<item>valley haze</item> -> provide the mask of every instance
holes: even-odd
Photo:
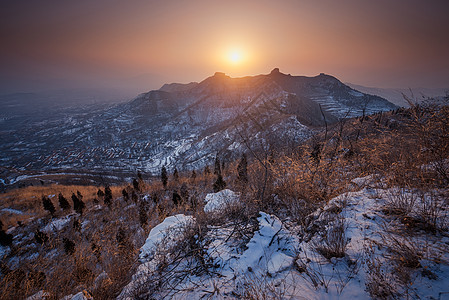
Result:
[[[1,150],[3,154],[1,160],[3,188],[12,185],[16,186],[23,180],[30,182],[41,180],[46,181],[44,173],[80,173],[75,176],[88,177],[91,182],[99,181],[102,174],[114,173],[115,182],[128,177],[138,171],[153,175],[159,174],[161,168],[188,170],[203,168],[218,155],[229,161],[237,158],[248,146],[263,143],[297,143],[310,137],[315,127],[337,122],[343,118],[355,117],[395,109],[397,106],[380,97],[362,93],[344,84],[336,78],[323,73],[315,77],[297,76],[281,73],[277,67],[270,74],[233,78],[219,71],[199,83],[179,84],[164,84],[160,89],[143,93],[130,101],[117,104],[88,102],[77,106],[55,105],[51,99],[42,102],[39,111],[33,107],[34,94],[18,94],[3,98],[3,108],[0,126],[2,138]]]

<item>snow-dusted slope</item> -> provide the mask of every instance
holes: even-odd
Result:
[[[217,73],[199,83],[164,85],[161,89],[142,94],[131,101],[105,110],[75,112],[71,115],[65,114],[50,122],[46,120],[27,124],[21,129],[6,128],[0,131],[3,142],[0,149],[4,155],[1,161],[2,166],[19,170],[46,170],[71,168],[95,171],[132,172],[136,170],[155,174],[159,173],[162,166],[181,169],[200,168],[211,162],[217,153],[226,159],[236,158],[250,147],[277,143],[276,147],[305,139],[310,136],[310,126],[317,126],[338,121],[339,118],[393,109],[394,105],[379,97],[367,95],[349,88],[333,77],[324,74],[314,77],[292,76],[283,74],[276,69],[269,74],[240,78],[232,78],[222,73]],[[5,185],[15,178],[5,178]]]
[[[447,249],[449,237],[421,232],[413,233],[412,239],[401,233],[401,222],[384,213],[386,199],[395,194],[395,190],[387,190],[366,186],[370,177],[354,180],[355,186],[361,184],[365,187],[358,191],[346,193],[333,199],[325,206],[308,217],[311,221],[307,227],[298,226],[288,220],[280,220],[277,216],[260,212],[253,229],[239,229],[249,233],[248,237],[238,241],[234,235],[236,229],[230,223],[217,226],[208,226],[208,231],[203,240],[194,235],[202,249],[203,262],[209,266],[207,272],[196,273],[188,270],[197,270],[199,261],[178,258],[186,254],[172,253],[165,257],[162,265],[158,256],[142,265],[133,279],[120,295],[119,299],[129,299],[133,297],[149,295],[156,299],[168,298],[181,299],[200,299],[205,297],[217,299],[263,298],[302,299],[366,299],[372,297],[400,298],[405,295],[415,299],[443,299],[449,291],[449,253]],[[224,198],[221,194],[209,194],[208,203]],[[330,252],[340,242],[343,246],[341,255]],[[171,217],[153,229],[159,232],[159,228],[175,217]],[[417,255],[415,263],[409,264],[413,255]],[[153,243],[151,232],[146,244]],[[190,218],[189,227],[195,224],[195,220]],[[176,234],[178,240],[183,238]]]

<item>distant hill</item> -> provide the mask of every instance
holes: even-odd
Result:
[[[391,89],[383,88],[367,87],[350,83],[347,83],[347,85],[354,89],[358,90],[365,93],[379,96],[384,98],[398,106],[405,107],[409,107],[409,103],[405,100],[404,95],[418,103],[425,100],[429,98],[439,98],[448,94],[449,88],[436,88],[432,89],[428,88],[412,88],[408,89],[404,88],[396,88],[398,89],[390,88]]]

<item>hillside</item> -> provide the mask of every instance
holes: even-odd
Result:
[[[227,299],[346,299],[350,297],[383,299],[410,298],[443,298],[448,294],[449,262],[448,244],[449,240],[448,192],[449,178],[449,106],[427,105],[347,119],[316,129],[314,135],[292,147],[288,144],[268,143],[260,148],[247,147],[236,160],[223,161],[219,154],[214,165],[187,171],[170,171],[164,176],[150,178],[138,173],[132,181],[118,186],[83,189],[79,186],[28,187],[1,194],[1,298],[18,299],[32,295],[36,298],[65,299],[167,299],[202,298]],[[69,207],[63,210],[58,193],[69,200]]]
[[[54,178],[46,177],[46,173],[77,174],[69,177],[75,179],[87,173],[89,181],[111,173],[123,180],[128,179],[138,170],[146,174],[158,174],[163,166],[185,170],[197,169],[211,163],[217,153],[226,160],[235,160],[247,146],[255,149],[274,142],[293,145],[310,137],[316,127],[338,122],[342,118],[359,116],[398,108],[384,99],[359,92],[345,85],[334,77],[323,74],[313,77],[285,75],[275,68],[270,74],[237,78],[232,78],[219,72],[199,83],[179,84],[167,84],[160,89],[145,93],[128,102],[108,108],[92,106],[69,109],[43,109],[47,113],[22,116],[20,110],[4,111],[0,125],[1,144],[0,149],[3,155],[0,161],[2,176],[0,183],[4,189],[16,186],[34,184],[40,180],[48,184],[55,183]]]

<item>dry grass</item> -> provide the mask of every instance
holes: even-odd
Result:
[[[341,258],[345,256],[346,252],[346,248],[349,241],[346,237],[346,233],[347,227],[343,218],[339,216],[331,223],[330,223],[321,240],[313,242],[313,246],[317,252],[327,259],[336,258]]]
[[[24,214],[18,214],[5,211],[0,212],[1,214],[1,218],[5,228],[17,225],[19,221],[24,223],[31,218],[29,217],[39,218],[44,216],[48,213],[43,208],[41,199],[42,195],[51,196],[51,200],[57,210],[56,216],[61,216],[62,212],[59,207],[58,197],[59,193],[62,193],[72,206],[71,195],[79,191],[83,196],[83,201],[88,205],[92,205],[94,199],[97,198],[97,192],[100,187],[104,191],[104,187],[89,186],[65,185],[51,185],[49,186],[30,186],[23,188],[14,189],[6,193],[0,194],[0,209],[5,208],[12,208],[20,211]],[[126,186],[111,186],[112,193],[114,198],[120,197],[122,189]]]
[[[379,115],[362,120],[353,120],[351,124],[339,123],[314,139],[287,153],[273,151],[254,154],[248,162],[248,185],[237,183],[236,162],[230,162],[222,173],[229,189],[240,191],[244,207],[231,207],[219,217],[202,214],[204,196],[211,192],[216,176],[198,169],[193,179],[190,172],[181,173],[176,181],[170,173],[166,190],[158,179],[148,182],[140,181],[140,191],[135,191],[136,198],[127,202],[122,198],[122,189],[126,188],[131,195],[132,185],[111,186],[113,197],[111,207],[105,206],[102,199],[98,207],[92,202],[97,196],[98,186],[32,186],[10,191],[0,195],[1,208],[10,208],[22,211],[22,215],[1,211],[1,217],[5,229],[16,226],[19,221],[24,225],[14,229],[15,238],[11,252],[2,262],[0,284],[1,299],[21,299],[45,288],[54,300],[86,289],[97,299],[113,299],[129,281],[137,266],[137,253],[150,229],[172,214],[183,213],[196,216],[197,222],[185,230],[184,238],[170,251],[172,264],[184,259],[191,265],[187,270],[197,274],[212,273],[213,267],[204,250],[204,240],[210,226],[230,226],[231,237],[243,242],[254,230],[253,222],[258,211],[274,213],[281,218],[289,218],[307,229],[309,215],[335,196],[351,189],[350,179],[368,174],[376,174],[386,187],[396,187],[398,192],[390,195],[388,211],[407,219],[405,224],[425,224],[435,232],[447,230],[447,220],[441,221],[441,216],[447,216],[447,205],[442,196],[428,192],[438,188],[443,190],[449,184],[447,162],[449,158],[448,109],[414,109],[395,116],[398,121],[394,127]],[[411,243],[389,241],[390,259],[398,267],[394,276],[388,275],[379,260],[373,259],[369,262],[367,290],[375,298],[397,298],[398,287],[388,281],[402,280],[404,286],[410,283],[406,273],[399,273],[398,269],[415,270],[420,268],[420,258],[426,254]],[[344,220],[338,218],[314,248],[326,258],[344,257],[347,243]],[[67,216],[70,221],[62,230],[48,232],[48,241],[42,245],[36,243],[32,234],[46,226],[52,220],[42,206],[41,195],[56,195],[51,199],[57,210],[56,217]],[[263,291],[270,292],[272,296],[282,298],[283,289],[264,284],[263,279],[253,278],[248,281],[242,297],[249,299],[264,299]],[[71,195],[79,190],[87,207],[82,216],[60,210],[57,196],[60,192],[71,202]],[[145,280],[155,291],[169,281],[167,264],[160,267],[161,275],[152,282]],[[298,271],[307,272],[314,285],[327,285],[322,275],[308,272],[307,265],[297,265]],[[75,252],[70,255],[64,252],[63,239],[69,239],[75,243]],[[172,201],[174,191],[182,195],[181,201],[176,204]],[[137,291],[137,295],[148,295],[149,286],[146,291]],[[74,226],[75,218],[81,223],[81,228]],[[142,222],[141,214],[146,214],[147,222]],[[411,187],[423,193],[410,193]],[[399,237],[410,234],[405,231],[399,233]],[[21,257],[18,264],[12,257]],[[188,276],[185,272],[179,276]]]

